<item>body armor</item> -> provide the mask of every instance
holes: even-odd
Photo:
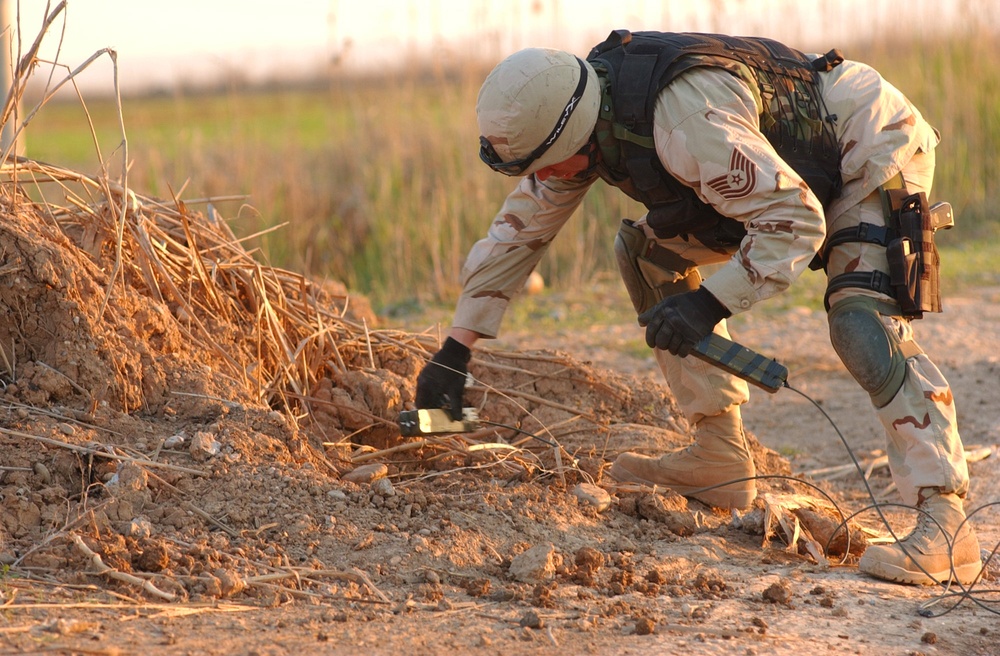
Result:
[[[588,58],[601,79],[601,106],[595,132],[602,159],[596,170],[602,179],[648,207],[647,221],[658,237],[667,238],[691,233],[707,245],[725,248],[738,244],[745,234],[745,226],[718,213],[692,190],[669,174],[659,160],[653,142],[653,112],[658,93],[684,72],[700,65],[724,69],[756,86],[762,100],[759,115],[760,130],[784,160],[804,179],[825,207],[838,195],[841,185],[839,169],[840,154],[832,124],[836,117],[827,116],[817,84],[818,72],[832,68],[844,60],[836,50],[812,62],[804,54],[772,40],[689,33],[630,32],[619,29],[591,51]]]

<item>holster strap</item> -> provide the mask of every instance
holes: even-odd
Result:
[[[830,279],[825,295],[824,302],[826,310],[830,309],[829,299],[833,293],[846,288],[855,288],[870,289],[894,299],[894,292],[889,275],[878,270],[869,272],[853,272],[840,274]]]
[[[841,229],[829,236],[824,247],[824,256],[832,248],[841,244],[851,242],[859,242],[874,243],[886,247],[890,241],[898,236],[896,231],[888,227],[863,222],[854,227]]]

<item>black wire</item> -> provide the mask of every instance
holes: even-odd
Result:
[[[946,540],[949,556],[951,577],[943,583],[946,589],[931,602],[923,604],[918,613],[927,618],[940,617],[950,612],[968,599],[988,612],[1000,615],[1000,610],[988,606],[985,601],[972,594],[975,587],[983,576],[988,565],[1000,549],[1000,542],[995,546],[986,560],[982,562],[982,568],[974,581],[967,587],[960,582],[955,575],[952,539],[935,518],[922,509],[904,504],[878,502],[860,463],[840,429],[819,403],[800,390],[793,387],[785,380],[782,385],[807,400],[822,414],[833,428],[859,474],[871,504],[848,516],[843,511],[830,494],[817,485],[796,477],[784,475],[760,475],[729,480],[725,482],[691,491],[687,495],[700,493],[744,481],[774,479],[790,480],[816,490],[834,507],[841,520],[824,545],[824,552],[829,553],[833,541],[842,528],[845,532],[846,542],[841,564],[850,556],[851,534],[849,527],[850,520],[869,510],[874,509],[885,527],[907,557],[931,580],[936,580],[917,560],[910,555],[883,512],[884,507],[900,507],[915,511],[934,522]],[[561,448],[557,444],[517,427],[480,418],[480,423],[515,431],[554,448]],[[942,613],[934,614],[928,608],[942,600],[957,596],[957,601]],[[956,538],[963,525],[968,523],[973,515],[985,508],[996,505],[1000,506],[1000,502],[992,502],[978,507],[965,518],[956,531]],[[978,589],[977,594],[1000,594],[1000,590],[988,590]],[[952,582],[960,588],[960,592],[950,592]]]
[[[953,550],[954,544],[952,539],[937,520],[924,510],[906,504],[886,503],[878,503],[861,466],[849,444],[837,425],[821,405],[803,392],[793,387],[784,380],[784,386],[803,397],[819,410],[833,428],[843,444],[860,475],[864,486],[872,504],[854,513],[842,522],[833,535],[837,533],[841,527],[846,527],[848,521],[867,510],[874,509],[884,525],[905,555],[930,579],[945,584],[945,591],[935,599],[939,601],[947,597],[958,596],[958,601],[944,612],[936,615],[930,613],[925,603],[918,613],[925,617],[938,617],[952,611],[966,599],[970,600],[991,613],[1000,614],[1000,610],[986,606],[972,594],[973,589],[982,577],[988,564],[1000,547],[999,542],[982,566],[978,575],[967,588],[955,575]],[[895,533],[881,509],[887,506],[894,506],[914,510],[933,521],[944,537],[948,548],[950,571],[951,575],[946,582],[937,581],[919,562],[908,553],[906,547]],[[966,517],[956,530],[956,539],[962,528],[974,514],[987,507],[1000,504],[1000,502],[992,502],[978,507]],[[949,592],[952,582],[959,587],[962,592]],[[851,536],[848,529],[846,535]]]
[[[480,418],[479,423],[511,430],[518,432],[554,448],[560,448],[560,445],[540,437],[528,431],[523,430],[517,427],[501,423],[489,421]]]

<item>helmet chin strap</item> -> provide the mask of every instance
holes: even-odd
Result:
[[[587,156],[588,160],[587,166],[572,178],[584,180],[595,175],[596,169],[600,161],[600,149],[597,144],[596,135],[592,134],[588,140],[580,150],[575,154]]]

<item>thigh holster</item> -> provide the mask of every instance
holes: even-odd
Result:
[[[624,218],[614,243],[615,258],[623,281],[637,314],[641,314],[667,296],[697,289],[701,282],[701,276],[692,262],[657,244],[655,240],[647,238],[643,230]]]
[[[825,299],[827,309],[832,294],[844,288],[860,288],[873,290],[896,300],[903,316],[913,319],[920,319],[925,312],[940,312],[942,308],[939,284],[940,259],[934,241],[935,231],[955,225],[950,203],[942,202],[929,207],[925,193],[909,194],[903,185],[901,176],[898,175],[879,189],[886,225],[880,226],[862,222],[857,226],[840,230],[829,236],[823,250],[824,256],[833,247],[848,242],[863,242],[877,244],[885,248],[890,271],[848,272],[835,276],[829,281]]]

